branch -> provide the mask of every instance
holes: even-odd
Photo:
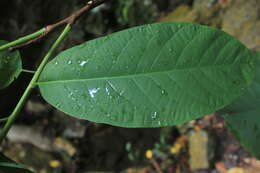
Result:
[[[26,46],[35,42],[39,40],[50,33],[51,32],[60,26],[67,24],[69,24],[71,25],[75,23],[78,18],[82,16],[82,14],[83,14],[88,11],[109,0],[91,0],[87,2],[85,6],[78,10],[73,13],[73,14],[66,18],[54,24],[49,25],[45,27],[42,29],[40,30],[45,30],[39,35],[37,35],[33,38],[29,40],[26,40],[24,43],[13,46],[14,45],[7,47],[9,46],[5,46],[10,49],[8,50],[12,50]],[[10,43],[9,44],[10,46]]]
[[[0,51],[3,50],[7,49],[14,46],[18,45],[33,39],[40,36],[45,32],[45,28],[43,28],[33,33],[26,36],[20,38],[16,40],[0,46]]]
[[[49,51],[48,51],[46,55],[43,59],[34,75],[26,89],[16,106],[12,113],[8,118],[7,122],[5,123],[4,128],[0,130],[0,145],[1,143],[7,134],[12,125],[19,114],[27,99],[35,86],[38,79],[44,67],[47,63],[49,59],[53,54],[62,41],[64,39],[71,29],[71,24],[67,24],[65,28],[58,38],[51,47]]]

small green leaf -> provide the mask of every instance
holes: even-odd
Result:
[[[22,65],[19,51],[9,52],[11,51],[5,50],[4,51],[0,51],[0,89],[2,89],[8,86],[9,85],[18,77],[22,70]],[[4,41],[0,40],[0,46],[8,42]]]
[[[225,125],[246,150],[248,151],[254,156],[258,159],[260,159],[260,152],[259,148],[260,140],[260,118],[259,113],[260,115],[260,108],[259,110],[255,110],[229,115],[224,115],[225,119]]]
[[[32,172],[24,167],[24,166],[18,164],[11,160],[1,153],[0,154],[0,173],[34,173]]]
[[[222,31],[210,27],[194,24],[177,22],[179,23],[160,23],[132,28],[76,46],[63,52],[46,66],[42,73],[38,83],[41,93],[45,100],[57,108],[75,117],[101,123],[105,123],[117,126],[128,127],[157,127],[174,125],[189,121],[223,108],[241,95],[243,89],[248,87],[252,80],[254,72],[252,56],[251,52],[237,40]]]
[[[252,153],[256,158],[260,159],[260,152],[259,148],[260,140],[260,102],[260,56],[259,52],[256,56],[256,75],[254,80],[251,86],[246,91],[242,96],[229,106],[222,112],[229,113],[229,114],[224,115],[225,121],[227,126],[239,142],[243,145],[245,149]]]

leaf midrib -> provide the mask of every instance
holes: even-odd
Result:
[[[169,73],[175,71],[184,71],[191,70],[189,71],[195,70],[209,68],[229,67],[245,64],[247,63],[239,63],[241,64],[237,64],[219,65],[215,65],[214,67],[210,66],[206,66],[198,68],[192,67],[194,68],[173,69],[175,70],[173,70],[159,71],[146,73],[134,74],[126,75],[114,76],[98,77],[94,78],[80,79],[70,79],[66,80],[44,81],[40,82],[42,81],[37,82],[38,85],[42,85],[60,83],[78,82],[83,81],[101,80],[107,80],[121,78],[131,78],[135,76],[146,76],[159,74],[164,73]]]

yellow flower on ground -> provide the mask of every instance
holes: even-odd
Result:
[[[230,169],[226,172],[229,173],[245,173],[244,169],[240,168],[233,168],[231,169]]]
[[[61,166],[61,165],[60,161],[56,160],[51,160],[49,163],[49,164],[52,168],[56,168]]]
[[[182,146],[181,144],[177,143],[176,143],[170,148],[170,152],[173,154],[176,154],[177,153],[181,150]]]
[[[147,150],[146,153],[146,158],[151,159],[153,156],[153,151],[151,150]]]

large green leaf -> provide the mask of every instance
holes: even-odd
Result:
[[[239,98],[235,102],[225,109],[225,111],[230,113],[224,116],[226,121],[227,126],[241,144],[256,157],[260,160],[260,151],[259,147],[260,143],[260,55],[258,52],[258,56],[256,66],[256,76],[250,88],[247,89],[246,93]]]
[[[39,80],[40,91],[45,100],[57,108],[75,117],[92,121],[126,127],[156,127],[173,125],[191,120],[213,112],[224,107],[237,98],[250,83],[253,77],[253,63],[250,51],[238,41],[222,31],[209,27],[188,23],[157,23],[133,28],[90,41],[65,51],[48,64],[43,71]]]
[[[1,153],[0,154],[0,173],[34,173],[30,171],[23,166],[21,165],[19,165],[10,159],[5,156]]]
[[[12,84],[13,80],[17,78],[21,72],[22,70],[22,65],[20,55],[21,54],[17,51],[11,52],[7,50],[3,50],[5,51],[0,51],[0,89],[7,87],[11,82]],[[0,40],[0,46],[8,42],[4,41]]]

